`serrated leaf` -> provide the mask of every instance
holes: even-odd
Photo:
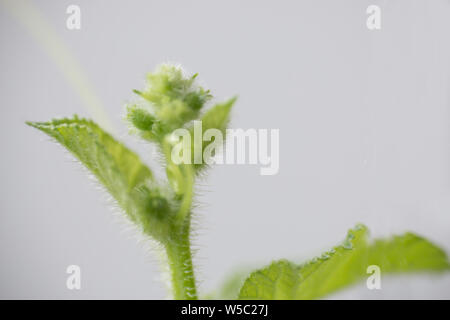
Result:
[[[149,184],[152,180],[152,173],[148,167],[142,163],[137,155],[115,139],[91,120],[80,119],[76,116],[72,119],[53,120],[49,122],[27,122],[27,124],[44,132],[56,140],[73,154],[83,165],[89,169],[128,215],[130,219],[143,227],[145,232],[158,238],[164,230],[166,224],[161,221],[161,216],[154,212],[149,212],[148,207],[152,208],[152,203],[146,203],[152,199],[149,195]]]
[[[368,242],[368,232],[366,227],[360,225],[349,231],[346,239],[342,244],[323,254],[320,258],[316,258],[302,265],[297,265],[286,260],[277,261],[262,269],[254,272],[246,279],[239,293],[239,299],[266,299],[270,300],[277,299],[315,299],[323,297],[369,276],[366,272],[369,265],[377,265],[380,269],[382,274],[406,272],[417,272],[426,271],[431,272],[449,270],[450,266],[444,251],[424,238],[411,233],[406,234],[389,239],[377,240],[372,243]]]

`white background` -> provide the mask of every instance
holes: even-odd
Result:
[[[260,176],[258,166],[218,166],[200,183],[195,236],[197,275],[202,293],[210,292],[233,268],[242,266],[259,267],[279,257],[301,262],[336,244],[344,238],[346,230],[358,222],[368,225],[374,236],[385,236],[410,230],[426,236],[450,252],[449,98],[450,88],[450,1],[333,1],[74,1],[59,1],[35,1],[34,5],[76,61],[111,118],[118,137],[137,150],[153,169],[157,167],[149,147],[129,136],[122,120],[123,104],[134,96],[130,90],[143,87],[145,74],[161,62],[179,62],[189,71],[199,73],[199,77],[220,101],[239,93],[231,128],[280,128],[280,170],[277,176]],[[0,2],[0,147],[1,153],[0,182],[0,298],[167,298],[166,291],[159,279],[158,260],[129,228],[110,208],[104,195],[62,148],[23,123],[27,120],[43,120],[75,114],[90,117],[89,111],[43,44]],[[340,298],[450,298],[450,275],[436,277],[417,277],[383,278],[382,291],[368,291],[363,284],[333,296]],[[70,264],[80,265],[82,272],[82,290],[67,291],[65,269]],[[366,28],[366,7],[371,4],[380,5],[382,12],[382,30],[371,31]],[[75,3],[81,7],[81,30],[66,29],[66,7]]]

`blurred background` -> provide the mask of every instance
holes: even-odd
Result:
[[[257,165],[223,165],[214,167],[200,185],[195,221],[195,239],[197,275],[202,293],[212,292],[233,269],[260,267],[273,259],[287,258],[300,263],[342,241],[348,229],[360,221],[370,227],[373,237],[386,236],[410,230],[427,237],[450,252],[450,114],[450,2],[445,0],[337,1],[332,0],[288,1],[108,1],[104,0],[16,1],[0,0],[0,148],[1,152],[0,183],[0,298],[63,299],[158,299],[167,297],[157,257],[108,203],[106,196],[62,148],[23,123],[27,120],[40,121],[74,114],[95,119],[141,155],[155,170],[158,165],[151,147],[129,135],[122,119],[124,103],[133,98],[132,89],[143,87],[145,74],[163,62],[178,62],[191,72],[199,72],[199,78],[220,101],[236,94],[240,97],[233,111],[232,128],[280,129],[280,170],[276,176],[261,176]],[[439,276],[382,277],[382,290],[369,291],[363,283],[330,297],[347,299],[378,298],[450,298],[450,274]],[[81,266],[82,290],[66,289],[66,267],[73,264]],[[381,30],[369,30],[366,26],[368,5],[381,7]],[[66,8],[76,4],[81,10],[81,30],[68,30]]]

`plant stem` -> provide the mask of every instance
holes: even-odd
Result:
[[[173,296],[174,294],[174,299],[181,300],[196,300],[197,298],[196,286],[191,253],[189,233],[190,229],[190,217],[187,217],[184,224],[181,229],[178,237],[172,240],[165,245],[171,273]]]

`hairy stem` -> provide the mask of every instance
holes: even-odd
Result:
[[[184,224],[180,230],[179,237],[173,239],[165,245],[171,273],[172,287],[174,299],[181,300],[197,300],[197,293],[191,253],[189,233],[190,229],[190,217],[187,217]]]

